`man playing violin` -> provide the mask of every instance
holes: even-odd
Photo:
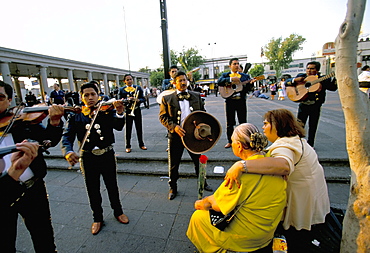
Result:
[[[297,118],[305,125],[309,117],[308,130],[308,139],[307,141],[310,146],[314,147],[315,137],[319,121],[321,110],[322,103],[324,105],[326,94],[326,90],[333,91],[337,90],[336,78],[330,78],[320,82],[321,84],[321,88],[315,92],[309,92],[307,98],[299,103],[298,112]],[[306,68],[306,74],[300,73],[294,78],[288,78],[285,83],[285,86],[294,86],[298,84],[304,83],[305,78],[309,76],[314,76],[321,77],[319,72],[321,65],[319,62],[313,61],[307,63]]]
[[[131,139],[133,122],[135,122],[135,128],[136,128],[138,143],[141,150],[148,150],[144,143],[143,139],[142,116],[141,110],[140,108],[140,104],[145,102],[145,98],[143,94],[143,91],[141,87],[137,85],[133,85],[133,78],[131,74],[126,74],[124,77],[124,81],[127,86],[120,88],[119,97],[124,100],[128,101],[128,105],[126,108],[126,127],[125,131],[126,149],[126,153],[131,153]]]
[[[232,95],[225,99],[226,119],[226,131],[228,142],[225,146],[225,148],[230,148],[232,142],[231,138],[236,122],[235,118],[237,114],[239,124],[246,123],[247,121],[247,113],[246,94],[251,91],[253,87],[252,83],[254,79],[251,79],[249,75],[241,72],[240,69],[239,58],[232,58],[229,62],[230,72],[223,73],[218,80],[218,86],[223,87],[233,85],[238,85],[244,83],[240,92],[233,92]],[[247,83],[245,83],[246,81],[251,81]]]
[[[45,183],[43,179],[46,175],[47,171],[47,167],[40,148],[37,155],[27,168],[19,176],[13,178],[17,184],[17,188],[15,192],[9,193],[9,188],[6,192],[2,191],[0,195],[9,194],[17,194],[18,196],[15,201],[10,204],[3,200],[3,198],[0,199],[0,217],[3,217],[0,228],[1,248],[2,252],[16,252],[17,221],[19,213],[23,218],[24,222],[31,235],[35,252],[56,252],[56,247],[54,241],[54,234],[51,222],[51,216]],[[10,146],[21,142],[26,139],[30,139],[42,143],[46,140],[50,141],[51,146],[55,146],[59,143],[62,132],[63,122],[60,120],[64,113],[64,108],[59,105],[54,105],[49,107],[49,117],[47,127],[45,127],[40,123],[31,124],[33,123],[18,122],[12,126],[8,132],[1,132],[2,140],[0,147]],[[8,108],[12,100],[13,92],[13,88],[8,84],[0,81],[0,119],[10,118],[11,112]],[[3,158],[6,164],[10,165],[11,153]],[[5,167],[5,171],[11,174],[11,169]],[[0,184],[3,186],[4,181],[1,179]]]
[[[85,105],[82,109],[82,113],[72,115],[68,121],[62,139],[62,152],[66,159],[72,166],[80,161],[80,167],[84,177],[91,209],[93,213],[93,222],[91,228],[91,232],[94,236],[99,233],[103,225],[103,218],[102,197],[100,191],[100,176],[102,176],[107,190],[111,206],[115,217],[120,223],[126,224],[130,221],[123,211],[119,196],[116,172],[116,162],[115,153],[113,149],[113,143],[115,142],[113,129],[120,131],[123,129],[125,123],[124,110],[125,108],[123,102],[119,100],[113,101],[113,105],[98,111],[99,93],[98,87],[92,82],[81,85],[80,92],[82,101]],[[80,146],[80,155],[76,154],[73,149],[73,144],[75,140],[76,136]]]
[[[5,161],[4,159],[0,159],[0,192],[5,192],[8,194],[0,194],[0,203],[4,204],[9,206],[16,201],[23,192],[23,187],[18,181],[20,177],[29,166],[36,156],[37,156],[39,145],[37,142],[30,142],[25,140],[21,143],[17,143],[16,147],[19,152],[13,153],[9,161]],[[10,165],[6,163],[10,162]]]

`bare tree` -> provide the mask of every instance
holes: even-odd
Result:
[[[357,74],[357,51],[358,37],[365,10],[366,0],[349,0],[347,6],[347,14],[345,19],[340,28],[339,34],[336,40],[336,75],[338,82],[340,99],[344,113],[346,126],[346,140],[351,170],[351,178],[350,195],[343,225],[343,233],[341,245],[341,252],[349,253],[356,252],[370,252],[370,125],[369,121],[370,111],[370,107],[369,98],[362,92],[359,89]]]

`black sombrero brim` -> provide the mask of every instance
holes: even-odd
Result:
[[[184,137],[182,137],[182,141],[186,149],[193,153],[197,154],[201,154],[206,152],[210,150],[216,144],[219,139],[221,135],[222,128],[219,122],[215,117],[210,114],[203,111],[195,111],[188,115],[185,119],[182,126],[186,133]],[[194,120],[197,124],[204,123],[211,126],[211,135],[208,137],[212,140],[205,139],[207,140],[199,140],[195,138],[194,133],[195,127]]]

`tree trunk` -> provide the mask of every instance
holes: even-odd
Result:
[[[336,39],[336,75],[338,82],[338,90],[345,118],[346,128],[346,141],[351,170],[351,178],[350,195],[346,213],[343,224],[343,230],[341,248],[341,253],[366,252],[370,252],[370,146],[370,127],[369,123],[370,109],[369,99],[365,94],[359,90],[357,74],[357,51],[358,37],[363,18],[366,2],[366,0],[348,0],[347,13],[345,20],[341,25],[338,37]]]

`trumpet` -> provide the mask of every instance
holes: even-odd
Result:
[[[200,67],[195,67],[197,68],[194,68],[186,73],[190,74],[188,73],[194,73],[200,70]]]
[[[131,112],[130,112],[129,116],[131,116],[135,117],[134,110],[136,106],[137,100],[139,93],[138,89],[136,88],[139,86],[136,86],[134,96],[132,96],[136,99],[135,100],[131,107],[130,108]]]
[[[186,73],[187,77],[189,81],[193,81],[193,73],[194,73],[200,70],[200,67],[195,67],[197,68],[194,68]]]

